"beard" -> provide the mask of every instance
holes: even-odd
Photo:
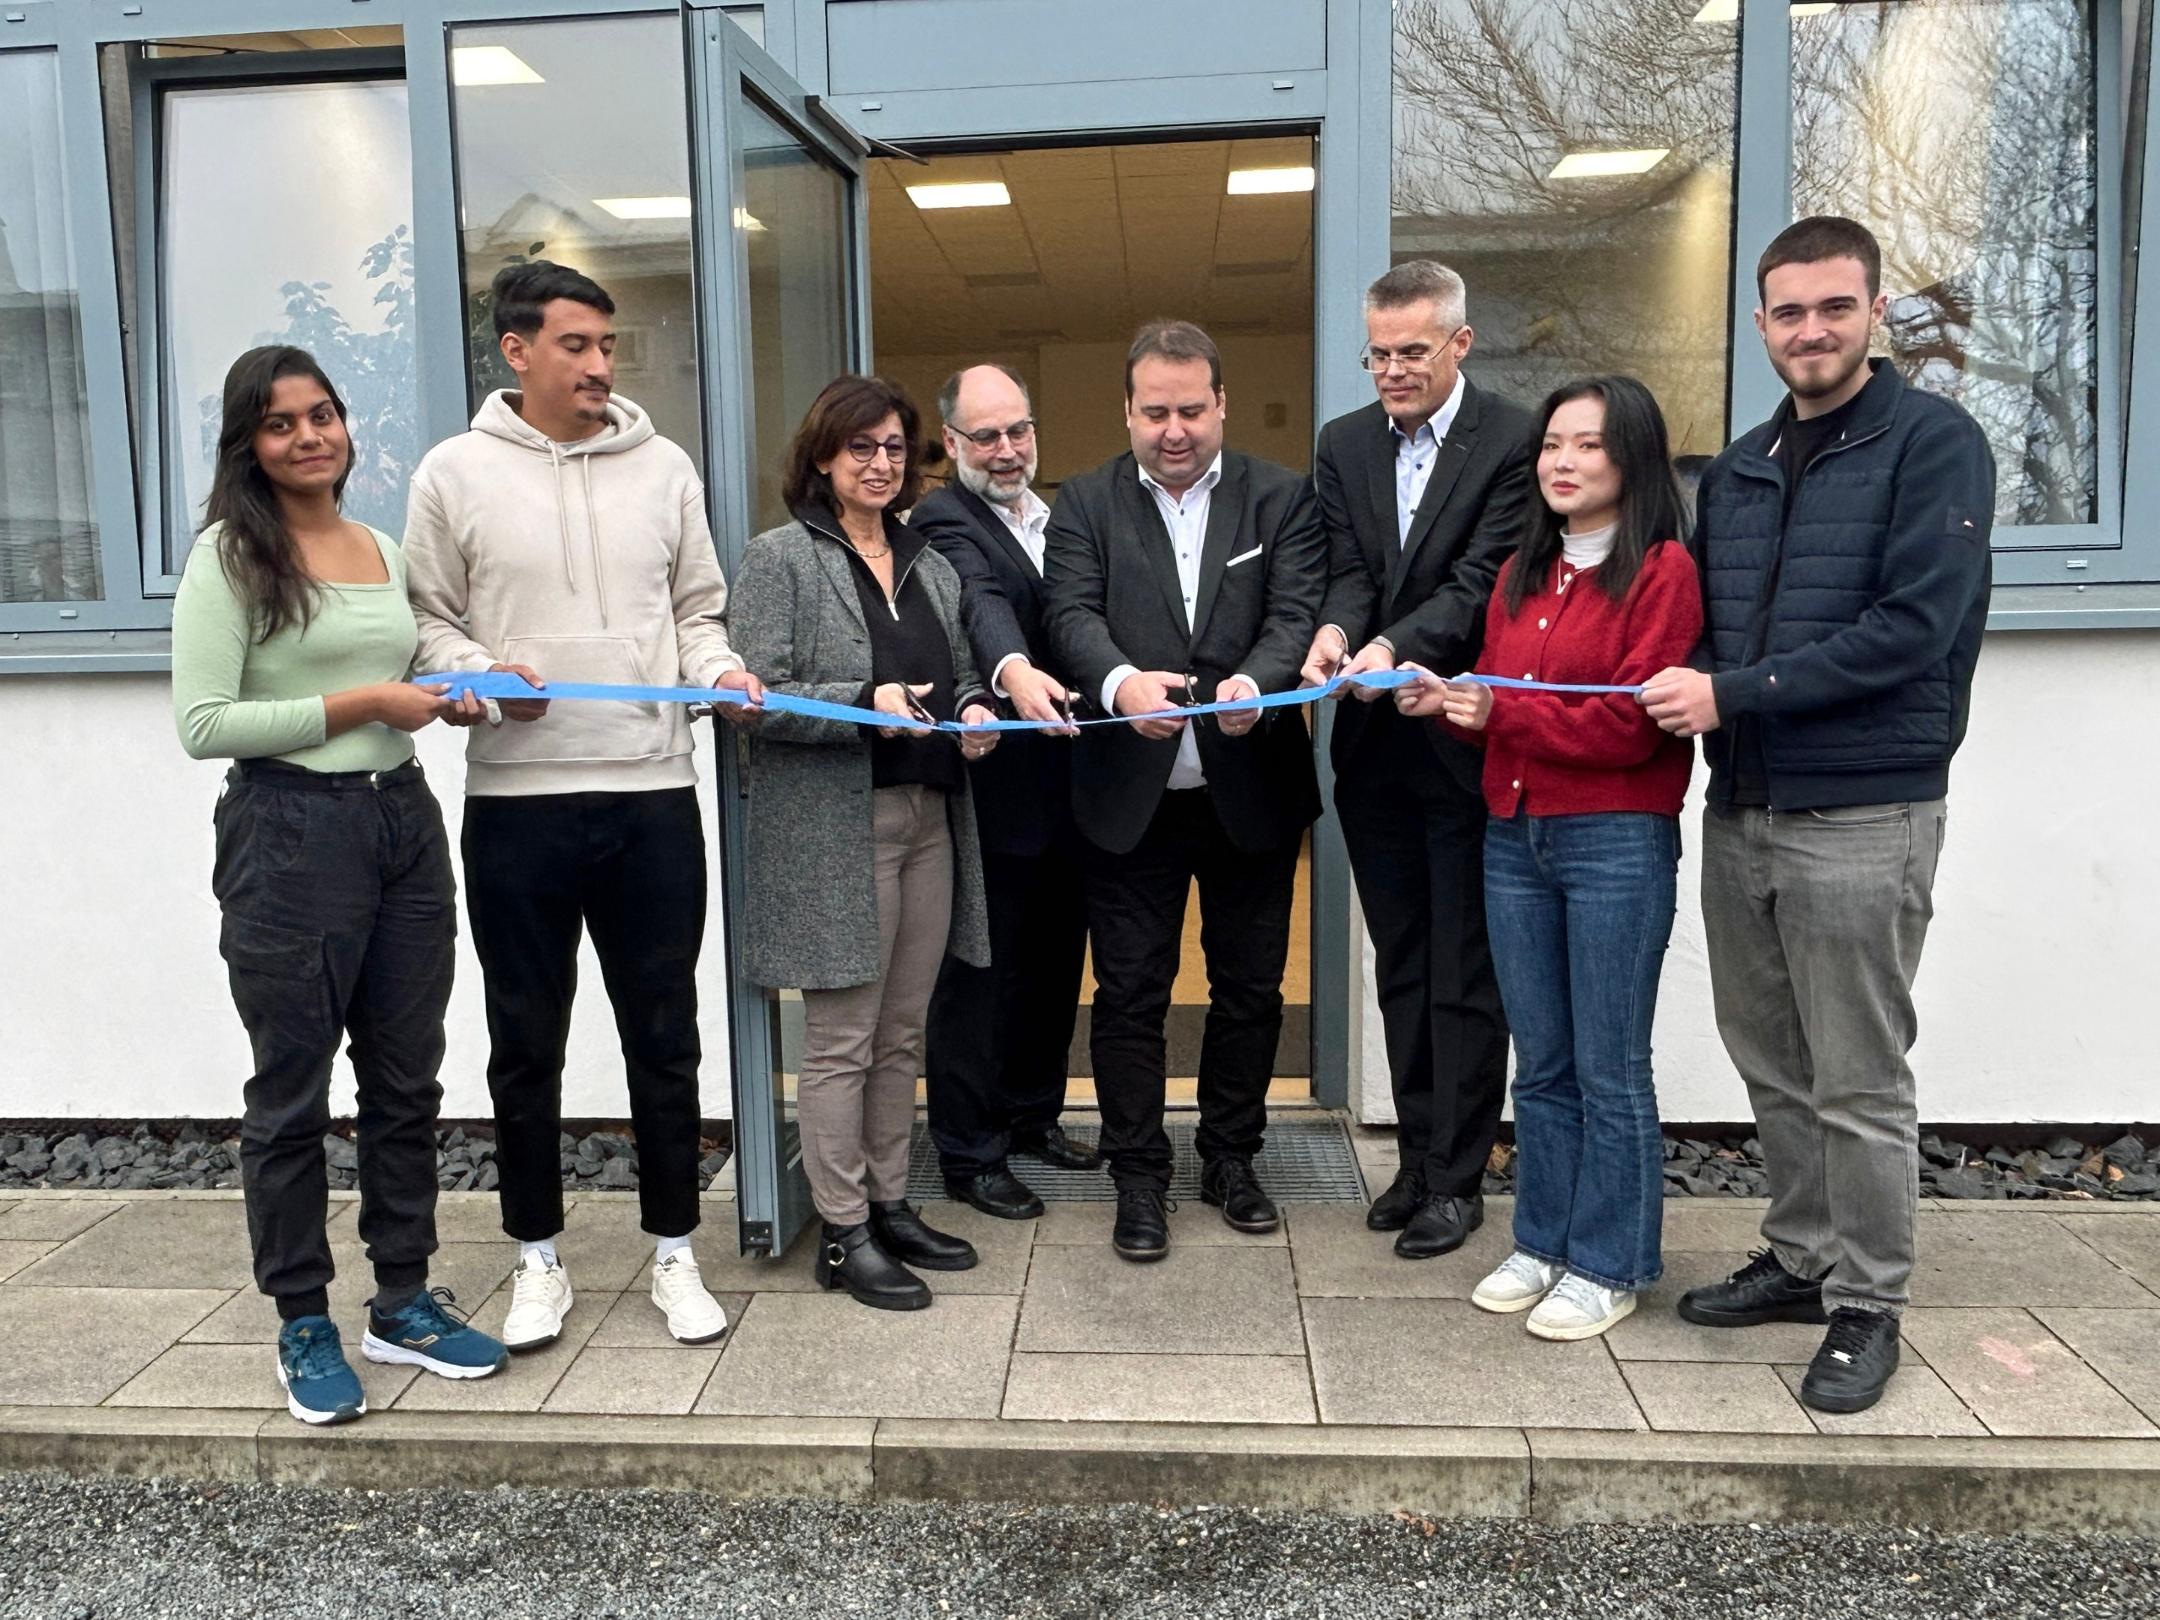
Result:
[[[1773,369],[1796,398],[1805,399],[1825,397],[1836,393],[1868,362],[1868,347],[1864,344],[1850,355],[1832,351],[1818,351],[1798,357],[1798,364],[1781,358],[1773,360]],[[1812,362],[1818,368],[1828,362],[1829,369],[1817,371],[1805,381],[1800,374],[1799,365]]]
[[[963,456],[955,459],[955,470],[962,487],[984,500],[998,505],[1015,506],[1031,486],[1037,472],[1038,457],[1031,451],[1017,467],[1000,473],[975,465]]]

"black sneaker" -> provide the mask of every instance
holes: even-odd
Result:
[[[1830,1314],[1827,1334],[1803,1378],[1800,1393],[1802,1403],[1817,1410],[1838,1414],[1863,1412],[1877,1403],[1901,1359],[1899,1319],[1889,1313],[1849,1307],[1839,1307]]]
[[[1121,1186],[1118,1190],[1112,1245],[1121,1258],[1137,1262],[1158,1261],[1168,1253],[1167,1199],[1161,1192],[1147,1187]]]
[[[1751,1252],[1747,1265],[1727,1279],[1685,1291],[1678,1303],[1678,1315],[1691,1322],[1712,1327],[1741,1327],[1779,1321],[1819,1324],[1827,1321],[1821,1299],[1821,1282],[1800,1278],[1787,1271],[1768,1249]]]

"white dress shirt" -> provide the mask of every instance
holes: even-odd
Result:
[[[1012,503],[984,500],[1011,531],[1039,577],[1044,574],[1045,534],[1051,508],[1031,489],[1023,489],[1019,502]],[[1003,674],[1011,661],[1027,656],[1018,652],[1008,654],[998,662],[991,674],[991,688],[1002,699],[1010,696],[1003,683]]]
[[[1192,632],[1199,586],[1201,559],[1212,495],[1221,478],[1222,457],[1220,451],[1206,473],[1180,496],[1173,496],[1143,468],[1139,472],[1140,482],[1151,494],[1167,528],[1176,563],[1188,635]],[[1180,735],[1177,758],[1166,785],[1173,791],[1206,785],[1192,724],[1187,724]],[[1116,667],[1104,681],[1100,696],[1105,714],[1115,714],[1115,694],[1126,678],[1140,671],[1129,663]],[[1246,676],[1231,677],[1242,682],[1257,696],[1257,686]],[[1199,701],[1214,701],[1215,693],[1200,693]]]

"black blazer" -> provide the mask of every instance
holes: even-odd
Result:
[[[910,513],[909,526],[945,557],[961,578],[961,615],[981,678],[987,682],[1003,659],[1018,653],[1045,671],[1053,671],[1043,624],[1045,584],[1010,528],[984,500],[954,482],[925,496]],[[989,854],[1039,856],[1071,826],[1071,739],[1015,731],[1000,736],[998,748],[969,766],[982,848]]]
[[[1318,439],[1313,480],[1330,541],[1329,581],[1317,622],[1340,627],[1353,654],[1381,634],[1395,645],[1397,659],[1450,675],[1473,669],[1481,650],[1486,609],[1500,566],[1515,546],[1525,504],[1532,496],[1531,414],[1466,380],[1463,402],[1443,442],[1405,542],[1397,542],[1396,439],[1379,401],[1326,423]],[[1339,774],[1349,769],[1366,734],[1388,735],[1394,728],[1372,724],[1382,705],[1342,702],[1333,725],[1332,759]],[[1417,725],[1441,763],[1473,793],[1477,793],[1483,751],[1443,734],[1450,728]]]
[[[1130,452],[1063,483],[1047,532],[1048,637],[1056,666],[1091,704],[1100,704],[1104,679],[1120,665],[1190,674],[1202,701],[1212,701],[1219,682],[1246,673],[1266,693],[1295,688],[1325,585],[1327,539],[1307,479],[1276,464],[1226,449],[1205,530],[1194,622],[1188,627],[1169,532]],[[1309,735],[1300,712],[1274,710],[1243,738],[1226,737],[1211,720],[1196,722],[1200,759],[1217,814],[1234,846],[1247,851],[1280,848],[1318,817],[1319,803]],[[1078,829],[1099,847],[1121,854],[1136,846],[1160,802],[1179,749],[1177,739],[1149,739],[1121,726],[1084,729],[1075,746],[1073,801]]]

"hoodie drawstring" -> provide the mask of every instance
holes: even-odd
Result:
[[[593,570],[603,629],[611,627],[605,582],[605,574],[601,561],[596,507],[591,476],[592,456],[588,454],[580,456],[587,512],[589,552]]]
[[[559,450],[550,442],[549,451],[555,480],[561,553],[566,588],[574,593],[576,589],[571,557],[571,546],[562,476],[562,457]]]

